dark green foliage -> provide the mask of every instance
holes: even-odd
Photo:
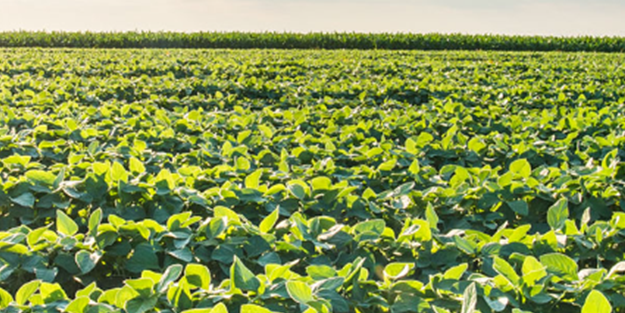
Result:
[[[590,36],[566,37],[491,35],[439,34],[383,33],[379,34],[359,33],[289,33],[271,32],[257,33],[235,32],[204,32],[188,33],[166,32],[36,32],[16,31],[14,32],[0,32],[0,47],[113,48],[217,48],[240,49],[260,48],[265,49],[379,49],[402,50],[486,50],[509,51],[576,51],[621,52],[625,51],[625,37],[594,37]]]

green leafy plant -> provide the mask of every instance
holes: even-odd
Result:
[[[620,312],[625,310],[624,285],[625,262],[624,163],[625,90],[621,87],[625,72],[620,54],[485,52],[237,50],[72,50],[3,49],[0,53],[0,307],[5,312],[134,313],[347,312]],[[316,47],[336,47],[334,39],[361,48],[377,37],[381,46],[400,47],[422,37],[345,34],[257,37],[253,34],[183,35],[132,33],[102,35],[17,33],[15,45],[39,42],[55,46],[64,37],[67,45],[178,45],[190,40],[230,40],[240,38],[242,47],[257,38],[295,47],[301,39]],[[561,39],[550,44],[524,36],[518,43],[553,49],[601,49],[613,39]],[[479,37],[448,36],[426,38],[440,44],[471,48]],[[502,44],[501,49],[515,47],[509,40],[487,36],[484,45]]]

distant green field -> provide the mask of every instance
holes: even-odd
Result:
[[[278,49],[365,49],[408,50],[484,50],[507,51],[550,51],[625,52],[625,37],[597,37],[589,36],[565,37],[486,35],[442,34],[383,33],[379,34],[361,33],[290,33],[270,32],[258,33],[236,32],[198,32],[194,33],[160,32],[39,32],[16,31],[14,32],[0,32],[0,47],[99,48],[216,48],[239,49],[261,48]]]
[[[2,49],[0,55],[0,308],[7,312],[183,312],[187,313],[318,312],[483,312],[625,312],[625,92],[625,55],[592,53],[243,50],[134,50]]]

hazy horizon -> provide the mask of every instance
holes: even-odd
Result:
[[[500,0],[496,2],[488,0],[480,0],[468,2],[461,0],[440,0],[436,2],[421,0],[398,0],[392,1],[368,0],[144,0],[4,0],[0,12],[0,31],[27,30],[64,31],[177,31],[185,32],[214,31],[342,32],[445,33],[528,35],[577,36],[581,35],[604,36],[625,36],[625,2],[614,0],[583,1],[545,0]]]

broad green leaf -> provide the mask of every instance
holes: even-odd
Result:
[[[129,168],[132,173],[136,175],[138,174],[142,174],[146,172],[146,169],[143,163],[138,159],[134,157],[131,157],[129,163]]]
[[[614,228],[619,230],[624,229],[625,229],[625,213],[623,212],[614,212],[614,213],[611,219],[610,223]]]
[[[163,276],[163,274],[150,270],[145,270],[141,272],[141,278],[150,278],[148,279],[152,280],[153,284],[156,284],[156,282],[160,281],[160,280]]]
[[[311,301],[314,301],[311,288],[304,282],[298,281],[288,281],[286,284],[287,291],[290,297],[295,301],[301,304],[305,304]]]
[[[0,289],[0,309],[4,309],[8,307],[13,301],[13,298],[10,293],[1,288]]]
[[[198,264],[187,264],[185,271],[185,277],[190,285],[195,288],[199,288],[205,290],[210,289],[211,277],[209,269],[205,266]]]
[[[494,312],[501,312],[505,309],[509,302],[509,299],[505,296],[502,296],[504,295],[493,298],[486,296],[482,297],[482,298]]]
[[[33,230],[28,234],[27,239],[27,243],[30,248],[33,249],[40,239],[42,239],[42,235],[48,230],[49,225],[44,227],[43,227]]]
[[[82,297],[78,297],[69,303],[67,307],[65,309],[66,312],[73,313],[85,313],[86,309],[89,305],[90,301],[89,297],[83,296]]]
[[[578,270],[578,266],[576,262],[568,256],[560,253],[551,253],[540,256],[540,261],[543,265],[547,267],[547,271],[568,279],[574,281],[578,279],[577,274]]]
[[[81,250],[76,254],[75,259],[76,263],[80,269],[82,274],[88,273],[94,269],[102,254],[99,251],[91,253],[85,250]]]
[[[271,195],[273,195],[282,191],[286,190],[286,187],[282,184],[276,184],[269,188],[265,193],[266,196]]]
[[[62,287],[57,283],[48,283],[42,282],[39,288],[40,294],[42,298],[46,304],[54,302],[63,300],[67,300],[68,298]]]
[[[371,159],[379,155],[384,153],[384,150],[379,147],[375,147],[373,148],[368,150],[365,154],[365,156],[369,159]]]
[[[511,242],[517,242],[522,240],[522,239],[526,237],[527,233],[531,228],[531,224],[525,224],[527,225],[522,225],[518,227],[509,235],[508,236],[508,241]]]
[[[501,258],[495,256],[494,259],[493,269],[498,273],[505,277],[513,286],[518,287],[519,285],[520,278],[513,268],[508,262]]]
[[[231,284],[232,288],[236,288],[240,289],[244,291],[257,291],[260,286],[260,282],[256,276],[243,264],[239,258],[235,256],[234,261],[232,265],[230,270],[230,274]]]
[[[419,150],[418,149],[417,142],[412,139],[413,138],[408,138],[406,141],[405,145],[406,151],[414,155],[418,154]]]
[[[434,137],[430,134],[426,132],[421,132],[418,137],[416,142],[418,147],[423,147],[434,140]]]
[[[478,153],[483,149],[487,147],[480,138],[476,137],[475,137],[468,141],[468,148],[473,151],[477,153]]]
[[[418,160],[416,158],[411,164],[409,167],[409,172],[414,175],[418,175],[420,171],[421,168]]]
[[[130,258],[127,260],[125,269],[131,272],[135,273],[139,273],[147,269],[160,269],[158,258],[155,252],[153,247],[148,244],[141,243],[135,248],[131,254]]]
[[[38,267],[34,269],[34,270],[36,278],[42,281],[42,282],[46,282],[50,283],[53,282],[56,277],[58,273],[58,268],[54,267],[56,268],[49,269],[41,267]]]
[[[143,313],[148,311],[154,309],[158,301],[158,297],[152,296],[147,298],[143,297],[138,297],[131,300],[125,303],[124,307],[128,313]]]
[[[98,302],[103,303],[114,305],[118,305],[116,304],[119,303],[118,298],[122,292],[122,290],[129,289],[133,289],[130,287],[125,287],[121,288],[115,288],[104,291],[97,299]],[[136,292],[135,291],[135,295],[130,295],[133,296],[137,296]],[[123,306],[123,301],[121,304],[122,308]]]
[[[76,297],[81,297],[85,296],[88,297],[92,296],[95,292],[99,293],[99,291],[97,287],[95,282],[93,282],[90,284],[82,289],[77,291],[76,293]]]
[[[262,233],[269,233],[272,229],[277,221],[279,217],[279,207],[278,207],[271,213],[260,222],[259,228]]]
[[[57,215],[56,222],[57,230],[58,232],[63,234],[67,236],[72,236],[78,232],[78,225],[68,216],[62,211],[60,210],[56,211]]]
[[[300,180],[292,180],[287,183],[287,188],[291,193],[293,195],[297,198],[301,200],[303,199],[310,193],[308,185],[304,182]]]
[[[408,275],[415,265],[414,263],[391,263],[387,265],[386,265],[384,269],[384,274],[385,278],[391,279],[394,280],[402,278]]]
[[[397,163],[397,160],[395,159],[391,159],[387,161],[382,163],[378,166],[378,170],[381,171],[390,171],[394,169]]]
[[[272,138],[274,133],[272,129],[269,127],[265,125],[258,125],[258,129],[262,132],[264,136],[270,139]]]
[[[97,233],[98,226],[100,225],[102,218],[102,211],[99,207],[98,209],[92,212],[88,222],[89,230],[89,234],[94,237]]]
[[[528,178],[531,174],[532,169],[530,164],[529,163],[526,159],[518,159],[511,163],[509,168],[511,172],[524,178]]]
[[[189,309],[193,307],[192,297],[189,286],[185,279],[181,279],[178,284],[171,287],[167,292],[167,297],[173,305],[181,310]]]
[[[463,263],[461,264],[448,269],[443,275],[443,278],[448,279],[455,280],[459,280],[466,271],[468,269],[468,265],[467,263]]]
[[[429,222],[424,220],[418,219],[413,219],[410,223],[405,225],[398,237],[398,241],[402,241],[407,238],[411,238],[415,240],[424,241],[428,241],[432,239],[432,235],[430,227]]]
[[[218,303],[217,305],[213,307],[211,313],[229,313],[227,307],[222,303]]]
[[[522,200],[517,200],[519,201],[510,201],[505,203],[513,210],[513,211],[522,216],[526,216],[529,214],[528,203]]]
[[[153,293],[153,288],[155,283],[153,279],[149,278],[145,278],[129,279],[125,280],[125,285],[129,286],[141,296],[144,297],[148,297],[152,295]]]
[[[26,172],[25,176],[27,177],[28,181],[33,183],[36,184],[46,186],[53,186],[57,176],[49,172],[38,170],[31,170],[27,172]]]
[[[321,280],[336,277],[337,273],[336,272],[332,267],[325,265],[310,265],[306,267],[306,273],[312,278],[316,280]]]
[[[182,279],[178,284],[170,286],[167,290],[167,298],[172,305],[177,308],[181,310],[190,309],[193,305],[192,296],[188,285],[185,279]]]
[[[318,190],[330,190],[332,187],[332,182],[328,177],[324,177],[323,176],[319,177],[316,177],[311,180],[311,183],[313,190],[317,191]]]
[[[31,208],[34,206],[35,202],[35,198],[33,194],[29,192],[26,192],[14,198],[11,198],[11,201],[19,205],[24,207]]]
[[[16,243],[11,244],[6,242],[0,242],[0,248],[2,248],[2,252],[8,253],[12,253],[20,255],[27,255],[29,252],[28,248],[24,245]],[[9,266],[11,265],[10,263]],[[0,269],[1,271],[1,266]]]
[[[15,300],[18,305],[25,305],[28,301],[29,299],[41,285],[41,281],[37,280],[35,280],[27,283],[21,286],[18,290],[16,294]]]
[[[191,217],[192,213],[193,212],[188,211],[181,213],[172,215],[167,221],[166,225],[168,230],[172,231],[176,231],[189,225],[191,225],[190,222],[191,220],[193,223],[198,220],[197,218],[193,218]]]
[[[619,160],[617,156],[619,152],[619,149],[613,149],[613,150],[606,154],[601,163],[601,166],[605,169],[612,169],[616,167],[616,166],[619,162]]]
[[[537,259],[532,256],[526,256],[523,262],[522,269],[522,278],[525,283],[529,286],[533,286],[536,282],[547,275],[546,269]]]
[[[156,291],[160,293],[164,292],[168,285],[178,279],[182,273],[183,269],[183,266],[179,264],[175,264],[170,266],[166,269],[156,287]]]
[[[453,238],[454,243],[455,243],[457,248],[466,253],[470,255],[474,255],[476,253],[477,249],[477,245],[473,242],[461,237],[457,235],[456,234]]]
[[[123,165],[118,162],[113,162],[110,173],[111,173],[111,177],[113,181],[120,181],[127,182],[128,180],[128,174]]]
[[[569,216],[568,205],[568,201],[565,199],[560,199],[548,209],[547,218],[548,223],[554,231],[555,230],[560,229],[564,226],[566,221]]]
[[[251,134],[251,130],[246,130],[239,132],[237,135],[237,142],[239,143],[243,143]]]
[[[257,170],[248,175],[245,179],[245,186],[246,188],[255,189],[255,190],[259,188],[260,178],[262,174],[263,171],[261,169],[257,169]]]
[[[205,231],[208,238],[215,238],[222,234],[226,229],[227,227],[228,221],[227,217],[223,216],[225,217],[211,219]]]
[[[612,307],[610,303],[605,296],[601,292],[596,290],[592,290],[587,297],[582,308],[581,313],[612,313]]]
[[[66,169],[64,166],[57,174],[53,183],[52,182],[52,187],[55,189],[59,188],[64,179],[65,179]]]
[[[110,169],[110,163],[106,162],[105,163],[101,162],[96,162],[92,163],[92,168],[95,174],[98,175],[103,175],[107,173]]]
[[[226,217],[228,224],[232,225],[233,224],[240,225],[241,221],[240,217],[237,213],[232,210],[222,206],[218,206],[214,208],[214,218],[217,219],[224,217]]]
[[[26,167],[29,163],[31,159],[31,157],[29,156],[15,155],[4,158],[2,161],[5,165],[15,165],[13,164],[19,165],[23,167]]]
[[[362,198],[368,200],[374,199],[378,196],[377,195],[372,189],[368,188],[363,192],[362,197]]]
[[[251,167],[250,161],[247,158],[243,157],[237,157],[236,162],[236,164],[237,170],[246,171],[250,169]]]
[[[429,312],[430,306],[427,301],[420,296],[408,293],[400,293],[396,298],[391,308],[390,312],[395,313],[400,313],[423,312]]]
[[[384,231],[386,225],[384,220],[380,219],[373,219],[375,220],[370,220],[361,222],[355,225],[353,229],[354,233],[360,233],[371,232],[377,234],[378,236],[382,234]]]
[[[478,296],[476,285],[475,283],[471,283],[465,290],[463,294],[463,298],[462,302],[461,313],[473,313],[475,310],[477,304]]]
[[[241,313],[272,313],[272,311],[257,305],[251,304],[245,304],[241,306]]]
[[[410,194],[410,192],[414,189],[415,185],[415,183],[413,182],[410,182],[400,185],[393,190],[392,194],[388,195],[391,196],[402,196]]]
[[[186,262],[192,262],[194,258],[193,252],[187,247],[185,247],[182,249],[165,252],[169,255],[172,256],[177,259]]]
[[[429,224],[431,229],[438,229],[438,226],[439,218],[434,208],[431,204],[432,203],[428,203],[425,214],[426,216],[426,220],[427,220]]]

